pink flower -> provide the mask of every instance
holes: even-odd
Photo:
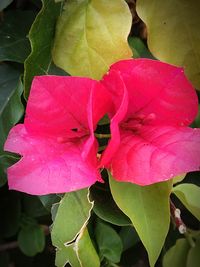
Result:
[[[37,195],[67,192],[80,189],[91,185],[97,181],[102,181],[97,166],[97,142],[94,136],[94,130],[99,120],[107,113],[111,103],[107,91],[99,82],[87,78],[48,76],[39,76],[34,79],[28,101],[24,124],[19,124],[12,129],[5,144],[5,150],[18,153],[22,156],[21,160],[8,169],[8,178],[9,188]]]
[[[138,59],[136,60],[124,60],[112,65],[109,72],[103,78],[102,83],[110,92],[115,107],[110,114],[111,122],[111,130],[112,136],[107,148],[102,155],[101,166],[109,167],[115,179],[121,181],[135,183],[141,185],[147,185],[166,180],[183,173],[200,169],[200,129],[193,129],[188,127],[194,119],[197,114],[198,108],[198,102],[196,93],[192,86],[184,76],[183,69],[157,61],[145,59]]]

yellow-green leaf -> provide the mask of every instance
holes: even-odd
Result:
[[[72,75],[77,76],[85,76],[100,79],[112,63],[121,59],[130,58],[132,54],[127,42],[127,37],[131,27],[132,17],[128,6],[124,0],[68,0],[60,17],[57,24],[53,53],[53,59],[55,64]]]
[[[185,67],[186,74],[196,88],[200,89],[200,30],[199,32],[200,24],[200,18],[199,14],[200,6],[200,1],[194,0],[170,0],[166,1],[154,0],[137,0],[137,12],[140,18],[144,21],[147,26],[148,36],[148,46],[153,55],[160,60],[179,66]]]
[[[159,183],[144,187],[129,183],[119,182],[115,181],[110,174],[110,182],[111,192],[116,203],[123,212],[129,217],[139,236],[144,245],[147,250],[149,257],[150,265],[154,266],[163,246],[166,236],[168,232],[170,222],[169,201],[169,197],[171,190],[171,182],[167,182]]]
[[[200,187],[197,186],[193,184],[181,184],[177,186],[176,185],[173,189],[173,192],[180,200],[189,211],[200,221]]]
[[[99,267],[100,265],[100,261],[97,253],[90,238],[87,228],[85,227],[81,233],[80,234],[75,243],[75,248],[81,267]]]

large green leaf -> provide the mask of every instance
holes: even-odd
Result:
[[[81,267],[80,263],[77,256],[76,252],[74,248],[74,243],[71,244],[61,250],[56,251],[56,255],[55,264],[57,267],[62,267],[66,266],[67,263],[71,263],[69,264],[73,267]]]
[[[34,76],[39,75],[43,75],[47,74],[49,69],[51,65],[52,58],[51,57],[51,51],[52,43],[54,35],[55,27],[56,20],[60,12],[60,4],[52,0],[42,0],[43,5],[34,22],[32,25],[29,35],[29,37],[31,44],[31,53],[25,62],[25,72],[24,76],[25,90],[25,94],[26,98],[28,97],[32,80]]]
[[[185,67],[186,74],[196,88],[200,89],[200,30],[199,32],[200,24],[200,18],[199,14],[200,6],[200,1],[192,0],[191,1],[185,0],[170,0],[166,1],[154,0],[151,1],[147,0],[137,0],[137,12],[140,18],[144,21],[147,26],[148,36],[148,46],[153,55],[160,60],[176,65]]]
[[[96,225],[95,231],[95,235],[99,250],[99,252],[101,259],[105,258],[111,262],[113,263],[117,263],[120,261],[121,255],[123,248],[122,241],[121,239],[115,230],[110,226],[100,221],[98,221]]]
[[[58,250],[56,254],[56,266],[59,267],[64,267],[68,262],[73,267],[99,267],[100,265],[99,257],[98,256],[91,240],[86,227],[82,229],[82,230],[76,241],[65,247],[62,250]]]
[[[0,26],[0,61],[13,61],[21,63],[23,63],[27,56],[29,55],[30,51],[30,44],[27,35],[36,14],[32,11],[28,11],[12,10],[11,11],[5,12],[5,16],[3,21],[1,25]]]
[[[95,249],[91,240],[88,232],[86,227],[85,227],[80,234],[75,243],[75,247],[81,267],[100,267],[100,261]]]
[[[57,24],[55,41],[53,51],[53,57],[54,63],[72,75],[79,76],[86,76],[98,79],[100,79],[112,63],[120,59],[128,58],[132,55],[131,50],[128,46],[127,39],[131,26],[132,17],[128,7],[124,0],[112,0],[108,1],[104,0],[69,0],[66,4]]]
[[[9,131],[12,126],[18,122],[22,115],[24,110],[21,101],[21,96],[23,89],[23,87],[21,81],[18,82],[20,73],[19,72],[19,71],[5,64],[0,64],[0,153],[2,153],[3,147],[3,145],[7,137]]]
[[[186,267],[186,265],[187,255],[190,248],[188,241],[186,239],[182,238],[177,240],[175,245],[168,250],[165,255],[163,259],[163,267]]]
[[[115,201],[121,210],[129,217],[139,236],[144,245],[147,250],[149,257],[150,265],[154,266],[163,246],[166,236],[168,232],[170,221],[169,201],[169,197],[171,190],[171,182],[167,182],[154,184],[149,186],[142,187],[134,184],[115,181],[110,174],[110,182],[111,192]]]
[[[180,200],[189,211],[200,221],[200,187],[197,186],[193,184],[181,184],[177,186],[176,185],[173,189],[173,192]]]
[[[58,267],[62,266],[63,260],[65,263],[70,262],[70,257],[75,255],[69,256],[69,251],[68,246],[78,240],[79,235],[85,227],[90,217],[91,209],[92,211],[93,203],[89,199],[89,195],[88,189],[84,189],[78,191],[65,194],[61,200],[59,206],[56,207],[57,210],[53,217],[55,217],[52,229],[51,236],[53,245],[57,247],[57,251],[56,260]]]

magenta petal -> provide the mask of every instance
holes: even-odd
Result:
[[[103,167],[108,167],[110,162],[116,151],[117,151],[120,144],[120,140],[119,123],[122,121],[126,114],[128,106],[128,97],[127,90],[121,77],[120,74],[111,71],[109,75],[109,77],[105,77],[105,78],[106,79],[102,80],[102,84],[106,86],[111,95],[112,100],[114,104],[112,107],[110,114],[109,114],[111,118],[110,125],[111,138],[108,144],[108,145],[102,155],[101,160],[100,166]]]
[[[179,127],[153,127],[148,126],[143,127],[139,135],[135,135],[130,131],[121,131],[121,143],[118,151],[112,161],[111,168],[112,173],[115,178],[120,181],[135,183],[141,185],[147,185],[167,180],[177,175],[192,171],[197,171],[200,167],[200,129],[195,129]]]
[[[35,195],[40,195],[52,193],[63,193],[81,189],[90,186],[98,180],[101,181],[101,178],[97,170],[96,165],[92,165],[91,162],[83,160],[81,154],[86,140],[74,142],[59,143],[55,139],[32,136],[27,132],[25,127],[21,124],[14,127],[11,131],[5,144],[5,150],[19,153],[23,156],[21,160],[8,169],[8,178],[9,188]],[[94,148],[95,150],[96,144],[95,143]]]
[[[154,119],[151,123],[151,125],[157,125],[188,126],[194,119],[197,114],[198,108],[198,100],[194,89],[185,76],[182,68],[179,68],[159,61],[146,59],[132,59],[128,60],[122,60],[112,65],[109,73],[103,78],[107,80],[107,85],[113,82],[112,75],[110,75],[110,71],[115,71],[121,75],[127,88],[129,96],[129,103],[128,112],[126,118],[132,118],[138,116],[149,116],[149,114],[153,115]]]
[[[107,98],[108,94],[99,82],[86,78],[59,76],[39,76],[34,78],[31,89],[26,111],[25,125],[29,132],[40,135],[56,136],[59,138],[66,138],[82,136],[88,133],[89,128],[88,121],[88,109],[92,109],[93,123],[95,125],[98,121],[106,112],[105,108],[108,100]],[[98,105],[89,107],[89,101],[92,93],[93,102]],[[100,101],[100,94],[105,96],[105,101]]]

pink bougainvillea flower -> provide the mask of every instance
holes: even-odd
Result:
[[[102,155],[101,165],[109,167],[115,179],[122,181],[135,183],[141,185],[147,185],[167,180],[177,175],[192,171],[199,170],[200,164],[200,129],[193,129],[188,127],[194,119],[197,114],[198,108],[198,103],[197,96],[194,89],[184,75],[183,69],[164,63],[157,61],[145,59],[139,59],[135,60],[125,60],[118,62],[111,66],[110,70],[103,78],[102,83],[111,93],[113,102],[115,107],[110,114],[111,120],[111,132],[112,136],[107,148]]]
[[[9,188],[37,195],[67,192],[77,190],[91,185],[97,181],[102,181],[97,168],[97,142],[94,136],[94,131],[98,121],[108,112],[110,105],[109,95],[105,89],[99,82],[87,78],[48,76],[39,76],[34,79],[28,101],[24,124],[20,124],[12,128],[5,144],[5,150],[17,153],[23,156],[19,161],[8,169],[8,178]]]

